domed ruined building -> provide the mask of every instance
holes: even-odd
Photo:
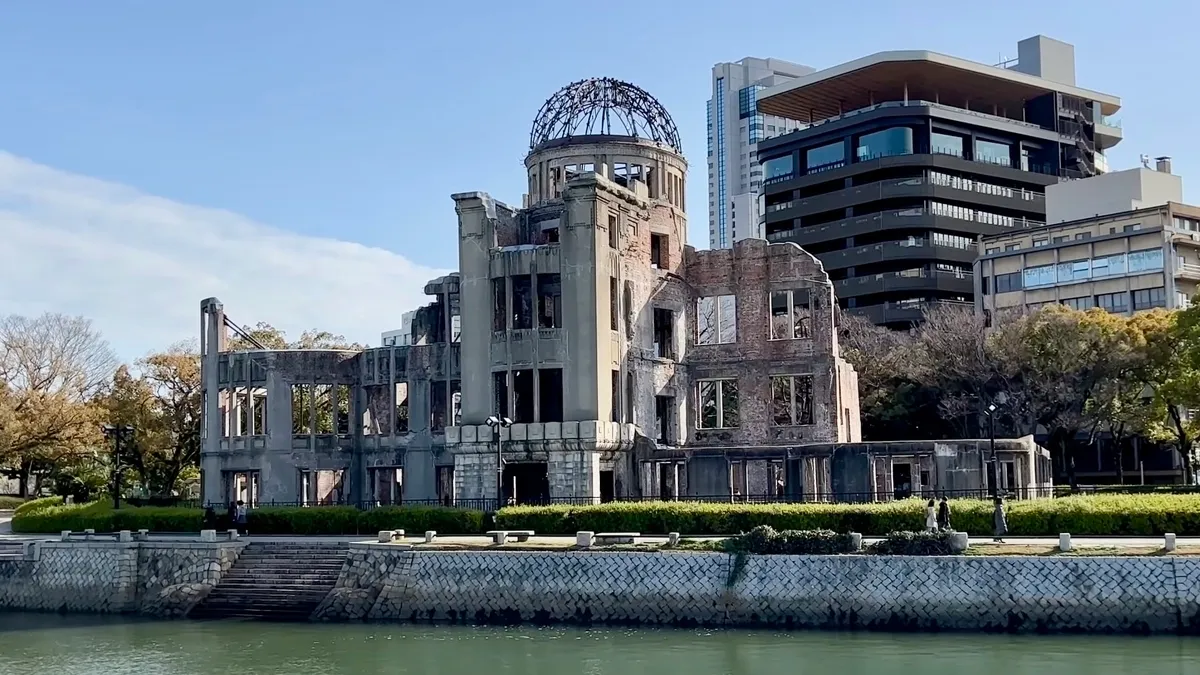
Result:
[[[627,82],[602,77],[574,82],[549,97],[533,121],[525,164],[529,189],[518,209],[479,191],[452,194],[459,223],[459,272],[427,283],[432,303],[418,310],[398,344],[356,352],[321,350],[227,350],[229,321],[215,297],[204,301],[203,369],[207,398],[202,487],[206,502],[443,503],[489,508],[498,503],[585,502],[627,498],[829,498],[840,469],[833,447],[861,441],[856,373],[838,354],[833,288],[819,261],[795,245],[744,239],[728,250],[697,251],[687,245],[686,163],[676,125],[662,105],[645,91]],[[851,468],[860,484],[893,458],[864,447]],[[1025,453],[1024,447],[1001,445],[1005,453]]]

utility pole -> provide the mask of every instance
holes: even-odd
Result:
[[[114,510],[120,509],[121,467],[121,457],[122,441],[127,441],[131,439],[134,432],[134,427],[127,425],[116,426],[107,424],[102,427],[105,438],[112,439],[114,445],[113,456],[113,465],[112,488]]]

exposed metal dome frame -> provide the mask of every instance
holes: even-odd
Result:
[[[574,82],[564,87],[546,100],[535,117],[530,134],[530,150],[550,141],[584,135],[618,135],[650,140],[661,143],[682,154],[678,129],[664,106],[646,91],[632,84],[612,78],[591,78]]]

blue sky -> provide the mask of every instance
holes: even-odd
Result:
[[[1125,139],[1110,156],[1115,169],[1133,166],[1140,153],[1172,155],[1193,199],[1200,184],[1200,95],[1195,84],[1200,57],[1192,31],[1200,12],[1194,3],[1153,0],[1132,4],[1113,0],[983,3],[942,1],[837,3],[665,1],[446,3],[213,0],[207,3],[43,0],[0,4],[0,236],[0,305],[0,313],[54,310],[93,316],[124,357],[136,356],[163,341],[193,337],[199,299],[218,294],[240,322],[267,320],[295,331],[319,324],[371,342],[420,301],[420,279],[456,266],[454,192],[482,189],[513,205],[520,203],[530,122],[543,100],[567,82],[590,76],[613,76],[634,82],[658,97],[676,119],[693,171],[689,185],[692,244],[706,245],[705,107],[713,63],[749,56],[778,57],[820,68],[886,49],[924,48],[987,62],[1016,56],[1016,41],[1039,32],[1076,45],[1078,85],[1121,96]],[[260,274],[252,266],[262,254],[270,260]],[[49,241],[52,232],[74,241],[68,245]]]

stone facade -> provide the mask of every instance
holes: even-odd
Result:
[[[243,543],[151,542],[40,542],[30,545],[25,559],[0,561],[0,609],[109,613],[141,613],[149,616],[166,617],[182,616],[212,589],[237,558]]]
[[[1200,560],[1183,557],[997,557],[735,556],[714,553],[552,552],[417,552],[367,544],[354,546],[337,588],[313,616],[323,620],[388,620],[475,623],[501,622],[630,623],[673,625],[1048,632],[1200,633]]]

